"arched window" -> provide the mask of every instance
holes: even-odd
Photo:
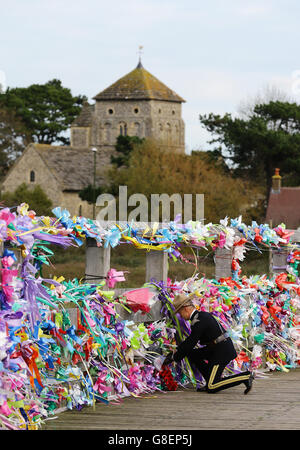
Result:
[[[35,173],[32,169],[30,172],[30,182],[35,182]]]
[[[123,136],[127,136],[127,124],[123,122],[119,124],[119,134]]]

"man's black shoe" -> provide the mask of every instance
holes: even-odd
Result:
[[[252,388],[252,384],[253,384],[254,377],[253,373],[250,373],[250,375],[249,379],[245,382],[246,388],[244,392],[245,395],[249,393]]]

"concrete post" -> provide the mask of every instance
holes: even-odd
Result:
[[[218,248],[215,252],[214,258],[215,266],[215,279],[217,280],[221,278],[224,278],[231,277],[232,273],[232,249]]]
[[[281,273],[286,271],[287,267],[287,259],[288,255],[292,248],[281,247],[283,248],[270,248],[269,252],[269,268],[270,276]],[[286,230],[294,232],[291,236],[290,241],[291,244],[298,244],[299,246],[300,240],[300,232],[297,230]]]
[[[153,278],[158,281],[162,281],[165,283],[167,282],[168,270],[168,266],[167,253],[162,251],[157,251],[153,250],[152,252],[151,250],[146,253],[146,282],[149,282]]]
[[[270,249],[270,268],[269,268],[271,276],[277,274],[284,272],[286,272],[287,266],[287,258],[289,251],[287,248],[274,248]]]
[[[86,238],[86,260],[85,273],[86,281],[95,283],[101,281],[101,277],[105,278],[110,268],[110,255],[111,251],[110,247],[106,248],[102,247],[97,247],[96,240],[90,238]]]

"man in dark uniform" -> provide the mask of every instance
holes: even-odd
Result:
[[[188,296],[182,295],[177,295],[174,300],[173,305],[175,307],[174,314],[179,313],[183,319],[191,321],[191,334],[178,346],[177,350],[174,354],[170,353],[165,359],[164,364],[168,364],[173,361],[178,362],[187,357],[190,363],[196,367],[203,376],[206,382],[205,386],[196,390],[205,392],[214,393],[243,383],[246,387],[243,394],[247,394],[252,388],[253,375],[249,370],[235,375],[222,378],[223,371],[229,362],[236,358],[236,352],[232,340],[219,323],[210,313],[196,310],[192,302],[193,295]],[[201,348],[194,348],[198,342],[204,347]]]

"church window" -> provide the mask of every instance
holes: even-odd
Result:
[[[111,107],[109,110],[108,108],[108,112],[110,115],[114,114],[114,111]]]
[[[175,110],[172,110],[172,115],[175,115]]]
[[[35,173],[32,169],[30,172],[30,182],[34,182],[35,180]]]
[[[119,127],[120,135],[125,136],[127,136],[127,124],[125,123],[121,123]]]
[[[134,113],[137,114],[139,113],[139,109],[138,108],[134,108]]]

